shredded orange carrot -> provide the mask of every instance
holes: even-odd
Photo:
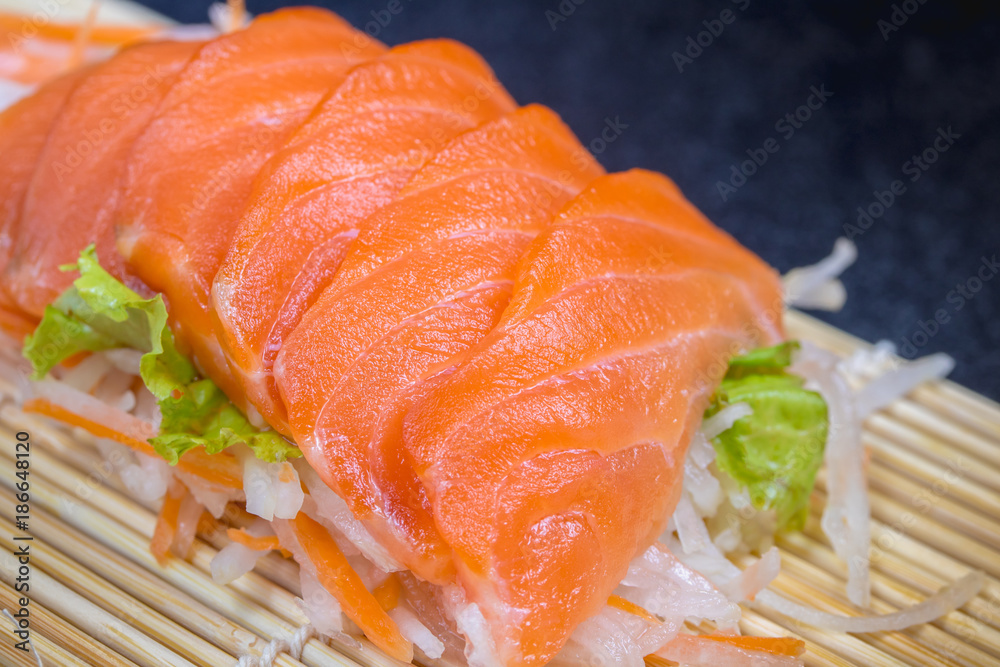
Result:
[[[198,525],[196,530],[197,534],[208,535],[214,534],[218,530],[219,526],[218,522],[210,513],[206,511],[199,518]]]
[[[248,548],[258,551],[267,551],[280,549],[280,545],[276,536],[267,536],[259,537],[250,535],[244,528],[228,528],[226,533],[230,540],[239,543]]]
[[[295,471],[291,464],[287,461],[284,461],[279,472],[279,481],[283,483],[288,483],[295,479]]]
[[[398,606],[400,597],[402,592],[402,587],[398,576],[394,573],[390,573],[384,582],[374,589],[373,594],[380,606],[387,612]]]
[[[9,334],[16,340],[21,340],[27,335],[33,332],[37,325],[36,321],[14,310],[5,308],[0,304],[0,329]]]
[[[659,619],[644,608],[617,595],[611,595],[608,600],[608,605],[630,614],[638,616],[646,620],[658,624],[662,622]]]
[[[85,350],[72,355],[61,362],[62,367],[71,369],[77,366],[93,354]]]
[[[178,528],[180,506],[187,492],[186,488],[178,480],[173,479],[169,486],[157,519],[150,545],[150,550],[160,565],[164,565],[167,559]]]
[[[316,568],[319,581],[338,601],[349,618],[357,624],[371,641],[391,656],[404,662],[411,662],[413,654],[412,644],[403,637],[394,621],[390,618],[371,592],[367,590],[361,580],[326,529],[301,511],[290,523],[300,544],[306,555]]]
[[[36,398],[25,402],[23,408],[24,412],[40,414],[50,417],[69,425],[82,428],[96,437],[108,438],[150,456],[159,456],[149,443],[79,415],[44,398]],[[178,463],[178,469],[200,477],[209,482],[228,488],[242,488],[242,472],[237,460],[231,456],[223,453],[212,455],[207,454],[202,448],[190,450],[183,455]]]
[[[68,24],[49,21],[36,21],[30,16],[0,11],[0,31],[8,35],[29,38],[40,38],[68,42],[72,42],[85,27],[81,24]],[[122,45],[148,37],[160,29],[154,27],[110,26],[93,25],[90,29],[89,42],[107,46]]]
[[[79,415],[67,409],[44,398],[35,398],[26,401],[23,407],[23,412],[41,414],[55,419],[71,426],[77,426],[98,437],[107,438],[128,446],[145,454],[156,455],[155,451],[149,443]]]
[[[215,454],[208,454],[203,448],[197,448],[188,451],[181,456],[177,466],[180,470],[200,477],[210,482],[226,488],[243,489],[242,470],[239,461],[232,456],[223,452]]]
[[[611,595],[608,600],[608,605],[630,614],[637,616],[655,624],[661,623],[661,621],[645,609],[617,595]]]
[[[797,657],[803,654],[805,650],[804,641],[788,637],[767,637],[728,635],[700,635],[699,638],[730,644],[739,648],[784,656]]]

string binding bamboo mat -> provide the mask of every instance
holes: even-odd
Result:
[[[0,608],[16,608],[14,547],[14,432],[31,432],[32,640],[46,665],[152,666],[176,665],[232,666],[240,655],[259,655],[273,640],[290,638],[307,620],[295,601],[298,590],[296,565],[272,553],[255,570],[226,587],[213,584],[208,564],[225,541],[220,531],[200,534],[188,562],[175,558],[159,568],[148,549],[156,514],[125,495],[87,434],[70,433],[38,417],[21,413],[9,400],[13,378],[0,378],[0,451],[0,466],[7,471],[0,479]],[[805,626],[765,610],[746,610],[740,627],[745,634],[795,636],[807,642],[806,665],[1000,665],[1000,406],[948,381],[927,384],[866,420],[863,438],[870,451],[869,480],[873,518],[872,567],[873,611],[884,613],[916,602],[975,568],[986,572],[987,582],[981,593],[964,607],[936,621],[901,632],[846,635]],[[834,613],[853,613],[844,595],[845,569],[833,554],[818,525],[824,498],[824,479],[820,476],[805,532],[779,538],[783,568],[772,588],[785,596]],[[304,643],[298,660],[281,652],[273,664],[283,667],[369,666],[400,665],[362,639],[325,643],[313,637]],[[788,315],[788,334],[845,355],[866,344],[794,311]],[[34,657],[13,648],[15,640],[9,620],[0,618],[0,664],[35,665]]]

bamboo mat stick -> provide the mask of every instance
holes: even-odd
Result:
[[[195,667],[189,661],[90,602],[45,573],[39,568],[33,568],[31,575],[31,585],[32,601],[36,600],[92,636],[97,637],[111,648],[139,664],[154,667]],[[0,551],[0,576],[9,586],[15,580],[18,567],[17,559],[10,553]]]
[[[942,482],[946,482],[944,492],[950,497],[962,502],[968,507],[978,511],[988,517],[1000,517],[1000,491],[963,476],[963,472],[953,467],[945,466],[924,457],[892,441],[870,433],[864,433],[863,441],[871,453],[873,459],[907,475],[934,490],[936,485],[939,489]],[[961,483],[947,483],[947,482],[961,476]]]
[[[44,636],[35,634],[32,639],[32,644],[43,662],[44,667],[88,667],[88,665],[59,645],[54,643]],[[38,663],[32,652],[25,652],[15,648],[15,643],[19,640],[13,633],[9,626],[0,627],[0,664],[16,667],[38,667]]]
[[[819,346],[830,350],[841,356],[847,356],[859,348],[868,348],[872,346],[865,341],[850,335],[817,319],[795,310],[787,310],[785,314],[785,324],[789,338],[809,341]]]
[[[53,664],[64,664],[74,667],[90,663],[110,667],[135,667],[134,663],[116,653],[104,645],[52,613],[33,598],[30,604],[32,642],[46,665]],[[0,583],[0,608],[14,609],[22,595],[4,583]],[[4,618],[0,626],[6,630],[12,630],[8,619]],[[29,664],[33,667],[37,667],[37,662],[32,658]]]
[[[127,594],[87,568],[48,545],[36,532],[32,545],[32,563],[38,565],[51,576],[89,600],[161,643],[175,648],[177,652],[195,663],[211,666],[225,664],[231,661],[232,657],[212,644],[180,627],[159,612]],[[0,530],[12,535],[15,530],[8,515],[0,521]],[[0,535],[0,542],[9,548],[13,547],[14,543]]]
[[[923,512],[928,518],[944,523],[957,529],[994,550],[1000,550],[1000,522],[958,503],[945,493],[936,497],[928,485],[915,482],[873,458],[868,469],[869,487],[886,496],[909,506],[912,511]]]
[[[899,400],[883,409],[883,415],[892,417],[894,421],[941,443],[988,462],[994,466],[1000,466],[1000,450],[995,439],[990,439],[958,425],[922,408],[911,401]]]
[[[1000,405],[959,385],[949,382],[940,382],[917,388],[911,395],[914,401],[956,422],[981,432],[988,437],[1000,440],[1000,423],[997,416],[1000,411]]]
[[[926,458],[961,471],[964,476],[992,488],[997,488],[1000,472],[997,467],[996,445],[990,445],[975,452],[969,452],[967,448],[944,442],[939,438],[926,433],[901,422],[889,415],[875,413],[866,422],[866,429],[870,432],[892,441]]]
[[[950,415],[953,410],[943,410],[941,405],[928,405],[917,400],[917,396],[925,396],[915,392],[909,397],[905,397],[894,402],[885,408],[885,412],[902,421],[957,445],[964,442],[970,437],[975,439],[979,445],[986,441],[988,449],[990,443],[996,443],[1000,438],[1000,413],[994,412],[985,418],[978,413],[966,413],[966,419],[955,419]]]

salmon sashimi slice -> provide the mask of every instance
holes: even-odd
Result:
[[[463,361],[429,380],[404,419],[405,446],[428,493],[437,527],[455,554],[460,584],[491,625],[499,665],[541,666],[554,656],[578,623],[600,611],[636,555],[655,541],[678,499],[687,445],[714,389],[730,357],[756,345],[780,340],[781,288],[777,273],[706,220],[664,176],[638,170],[599,178],[561,212],[530,246],[515,277],[513,297],[498,326],[465,354]]]
[[[338,85],[352,66],[384,52],[384,47],[323,9],[285,9],[256,19],[247,28],[209,41],[179,75],[160,106],[155,117],[135,143],[128,159],[124,189],[115,215],[119,249],[131,271],[154,290],[164,294],[178,338],[199,365],[236,403],[246,406],[218,344],[209,310],[210,287],[227,251],[257,173],[330,90]]]
[[[336,277],[286,340],[274,364],[275,379],[288,410],[291,430],[311,465],[399,561],[428,582],[451,582],[453,573],[450,551],[438,535],[427,497],[401,442],[402,418],[410,401],[418,394],[428,378],[446,368],[494,327],[508,302],[515,267],[533,237],[549,223],[555,211],[603,171],[552,111],[530,105],[458,136],[416,174],[393,203],[381,208],[363,223]]]
[[[223,347],[234,373],[250,401],[273,427],[286,431],[285,412],[270,370],[280,346],[334,275],[362,221],[381,206],[389,203],[414,172],[457,134],[514,110],[515,105],[480,57],[468,48],[450,40],[432,40],[395,47],[382,57],[357,66],[331,96],[325,100],[260,173],[226,260],[216,277],[212,297]]]
[[[10,293],[4,273],[17,241],[17,230],[28,190],[52,126],[73,90],[90,72],[90,68],[84,68],[53,80],[33,94],[0,113],[0,226],[0,288],[0,328],[19,338],[32,330],[37,320],[19,308]]]
[[[52,128],[26,197],[6,280],[9,289],[22,309],[36,317],[70,285],[76,275],[58,270],[61,265],[72,264],[87,245],[94,242],[103,267],[135,288],[140,286],[128,278],[116,248],[112,214],[116,207],[129,149],[151,119],[160,101],[165,97],[178,73],[199,48],[198,42],[148,42],[125,50],[98,66],[76,87]]]

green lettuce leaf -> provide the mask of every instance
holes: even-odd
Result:
[[[776,511],[779,530],[802,530],[808,513],[808,502],[823,455],[828,429],[828,415],[826,403],[818,393],[805,389],[803,379],[786,371],[798,343],[788,342],[769,348],[762,348],[733,359],[706,415],[710,416],[729,405],[742,402],[750,406],[754,413],[735,422],[733,427],[713,439],[719,469],[747,488],[754,506],[759,509]]]
[[[302,455],[299,450],[274,431],[262,431],[254,427],[211,380],[200,378],[195,366],[177,350],[162,296],[144,299],[105,271],[98,262],[95,250],[92,245],[83,251],[77,264],[60,267],[67,271],[78,271],[80,276],[46,311],[36,330],[26,338],[22,354],[32,365],[35,379],[41,379],[59,363],[80,352],[94,352],[117,348],[128,348],[141,351],[140,376],[158,402],[162,415],[159,435],[149,441],[158,453],[173,465],[184,452],[201,445],[210,453],[217,453],[234,444],[245,443],[264,461],[281,461]]]

